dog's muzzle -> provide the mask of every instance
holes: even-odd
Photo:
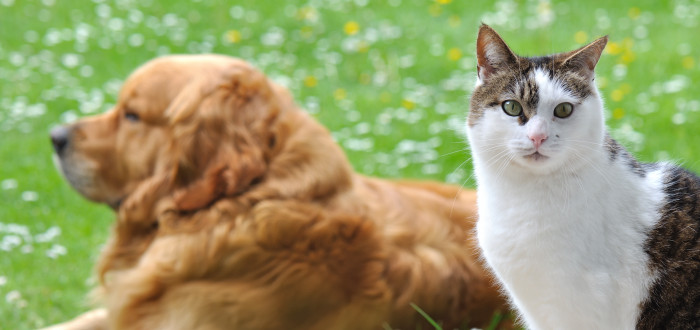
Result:
[[[55,151],[58,156],[62,156],[67,146],[69,141],[70,129],[64,126],[60,126],[51,130],[50,135],[51,140],[53,147]]]

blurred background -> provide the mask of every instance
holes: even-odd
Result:
[[[330,129],[358,172],[373,176],[433,179],[473,188],[472,169],[464,133],[469,96],[475,81],[475,38],[480,22],[491,24],[520,55],[539,55],[570,50],[607,33],[611,40],[597,68],[597,81],[606,104],[610,132],[643,161],[670,160],[700,172],[700,136],[697,123],[700,113],[700,0],[640,1],[592,1],[504,0],[500,1],[336,0],[279,1],[137,0],[0,0],[0,329],[28,329],[66,320],[89,308],[85,295],[95,283],[90,271],[115,217],[108,208],[84,201],[60,178],[52,163],[48,131],[55,125],[110,109],[123,80],[135,67],[159,55],[178,53],[220,53],[244,58],[292,91],[298,103]]]

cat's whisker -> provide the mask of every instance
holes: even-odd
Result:
[[[574,141],[570,141],[572,145],[572,146],[567,147],[571,150],[576,148],[572,148],[572,147],[583,148],[587,150],[593,151],[596,153],[600,153],[603,147],[603,145],[597,144],[587,144],[580,142]]]
[[[503,156],[504,156],[510,153],[510,151],[506,149],[504,149],[497,153],[487,160],[486,159],[486,163],[490,166],[495,164],[495,162],[496,162],[503,158]]]
[[[578,189],[578,192],[573,185],[569,185],[570,189],[566,189],[568,195],[566,200],[565,207],[569,210],[571,206],[573,198],[577,198],[580,196],[584,196],[584,202],[588,205],[588,199],[586,193],[585,195],[585,190],[582,179],[577,174],[575,170],[571,164],[565,164],[565,168],[568,173],[566,177],[569,181],[573,181],[576,185]]]
[[[596,148],[599,150],[604,147],[606,146],[605,143],[596,142],[592,141],[578,140],[571,139],[567,139],[566,142],[573,143],[577,143],[575,144],[582,145],[591,146]]]
[[[496,171],[497,175],[496,177],[500,178],[504,172],[507,167],[512,161],[516,156],[512,154],[510,154],[506,149],[506,152],[497,160],[501,160]],[[503,156],[507,156],[508,157],[503,157]]]
[[[463,180],[463,181],[459,187],[458,191],[453,200],[450,212],[450,216],[452,216],[452,212],[453,212],[456,205],[457,199],[458,197],[464,189],[464,188],[469,180],[470,179],[473,177],[473,173],[465,180]],[[461,163],[463,164],[459,166],[461,167],[464,163]]]
[[[606,145],[603,143],[591,141],[580,140],[568,139],[567,139],[566,142],[575,143],[583,145],[587,145],[592,146],[599,148],[602,148]]]
[[[597,172],[600,176],[607,184],[610,188],[613,185],[608,176],[604,170],[599,168],[598,164],[588,157],[586,157],[580,154],[576,149],[570,148],[569,147],[569,151],[570,151],[576,156],[579,161],[583,161],[586,165],[590,165],[591,168]]]
[[[443,158],[454,154],[463,152],[468,153],[470,150],[467,148],[463,148],[465,149],[461,149],[449,152],[445,154],[440,155],[438,158]]]
[[[470,157],[465,160],[452,171],[451,173],[454,173],[460,169],[466,164],[471,161],[471,157]]]

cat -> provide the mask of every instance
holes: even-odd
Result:
[[[492,28],[482,24],[477,37],[477,82],[470,101],[467,130],[478,190],[477,239],[485,261],[498,278],[526,326],[532,329],[700,329],[700,177],[669,163],[640,163],[606,132],[602,99],[594,81],[594,69],[608,41],[607,35],[577,50],[541,57],[522,57],[515,54]]]

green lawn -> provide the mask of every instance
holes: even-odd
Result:
[[[91,286],[91,268],[114,217],[106,207],[88,203],[70,189],[53,168],[48,130],[54,125],[109,108],[124,77],[139,64],[160,54],[214,52],[241,57],[254,63],[275,80],[289,87],[300,104],[331,129],[359,172],[386,177],[427,178],[474,186],[463,131],[469,95],[475,79],[475,35],[481,21],[493,25],[519,54],[534,55],[567,50],[609,33],[611,41],[597,68],[598,81],[607,104],[611,132],[644,161],[672,160],[700,172],[700,136],[696,122],[700,117],[700,4],[697,0],[659,1],[583,1],[579,4],[557,1],[484,1],[336,0],[294,1],[127,0],[108,1],[0,0],[0,329],[28,329],[65,320],[88,308],[85,296]]]

